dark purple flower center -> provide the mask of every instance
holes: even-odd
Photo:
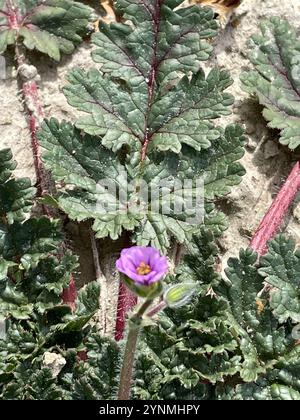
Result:
[[[150,273],[151,272],[151,268],[150,265],[146,264],[145,262],[141,262],[137,268],[136,269],[137,274],[142,275],[146,275]]]

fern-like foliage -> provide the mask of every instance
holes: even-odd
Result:
[[[250,59],[254,67],[254,71],[244,72],[241,77],[246,90],[254,94],[258,97],[259,101],[265,108],[263,114],[269,122],[269,126],[281,130],[281,135],[280,142],[292,149],[298,148],[300,141],[300,41],[295,30],[286,20],[276,17],[272,17],[261,24],[261,33],[253,36],[250,43]]]
[[[69,54],[73,52],[74,48],[82,41],[82,36],[86,34],[89,20],[91,16],[91,9],[81,3],[70,0],[0,0],[0,54],[6,50],[7,46],[22,42],[25,47],[30,50],[35,49],[46,54],[55,60],[59,61],[61,53]]]
[[[269,251],[267,255],[261,259],[261,267],[259,271],[261,275],[265,276],[267,283],[272,286],[270,294],[271,300],[270,305],[280,322],[284,322],[290,319],[296,322],[300,322],[299,314],[300,310],[300,286],[299,282],[300,264],[300,255],[299,250],[295,246],[295,241],[292,239],[287,240],[282,236],[278,236],[278,238],[270,244]]]
[[[50,369],[45,368],[41,368],[31,363],[24,362],[23,364],[19,366],[14,373],[15,380],[10,382],[5,386],[1,395],[1,398],[7,400],[62,400],[64,394],[62,389],[57,386],[56,379],[52,374]]]
[[[16,179],[11,175],[16,166],[15,162],[12,161],[12,154],[10,149],[4,149],[0,151],[0,215],[1,221],[5,220],[9,223],[23,219],[24,215],[31,209],[31,201],[35,192],[34,188],[31,187],[30,179]]]
[[[143,329],[138,346],[132,397],[139,399],[185,399],[208,400],[239,399],[300,400],[300,349],[296,324],[299,320],[299,251],[292,240],[279,236],[270,242],[268,253],[257,262],[257,254],[250,249],[241,251],[239,258],[230,259],[224,280],[218,267],[218,254],[214,235],[208,227],[202,228],[189,247],[189,253],[175,275],[167,278],[168,283],[187,281],[196,283],[199,291],[189,305],[160,313]],[[1,168],[0,178],[3,184],[9,182],[15,187],[8,189],[13,197],[18,196],[17,217],[8,217],[15,200],[7,200],[12,205],[6,207],[1,218],[0,279],[0,313],[6,324],[6,336],[0,340],[0,398],[5,399],[78,399],[95,400],[116,398],[123,345],[103,337],[88,323],[97,310],[99,301],[99,284],[90,283],[78,292],[75,312],[61,302],[60,295],[76,265],[76,260],[69,252],[62,258],[57,255],[62,238],[56,221],[43,218],[28,217],[29,199],[19,200],[32,192],[30,184],[15,180],[10,171],[14,167],[10,152],[6,150],[0,152],[7,159]]]
[[[299,294],[299,251],[292,240],[279,236],[269,243],[269,253],[260,259],[251,249],[241,250],[239,258],[229,259],[225,279],[220,273],[215,239],[225,227],[224,218],[214,210],[214,201],[225,196],[245,172],[237,160],[243,155],[243,135],[239,126],[220,127],[212,121],[228,113],[233,100],[225,91],[231,82],[227,72],[214,69],[207,74],[200,68],[201,61],[206,60],[211,52],[210,38],[215,35],[217,28],[211,9],[198,7],[178,8],[182,0],[117,0],[116,11],[123,23],[101,24],[100,32],[92,37],[96,47],[92,55],[99,68],[87,72],[79,68],[72,71],[65,92],[69,103],[84,113],[74,125],[52,119],[45,122],[39,136],[44,149],[44,163],[62,187],[55,198],[57,205],[76,221],[92,219],[97,237],[119,238],[123,230],[132,231],[134,241],[143,245],[151,244],[165,252],[170,247],[170,237],[188,245],[188,254],[174,276],[169,275],[165,282],[196,282],[199,291],[189,305],[176,309],[167,309],[144,327],[138,346],[132,397],[139,399],[175,399],[218,400],[300,399],[300,350],[294,328],[300,317]],[[0,398],[8,399],[115,399],[123,345],[103,337],[88,324],[98,307],[99,285],[92,282],[79,292],[75,312],[61,302],[61,293],[76,265],[76,259],[69,253],[59,256],[61,237],[57,220],[29,217],[30,201],[34,192],[28,181],[14,179],[10,151],[0,151],[0,314],[6,319],[7,337],[0,341]],[[294,52],[298,50],[298,43],[285,39],[286,23],[274,18],[263,26],[264,35],[253,40],[258,46],[253,57],[258,72],[244,78],[247,87],[255,86],[268,110],[266,116],[284,130],[282,134],[292,148],[297,140],[297,78],[294,74]],[[179,188],[166,186],[165,180],[191,181],[188,190],[195,204],[198,178],[203,179],[206,216],[194,226],[188,221],[193,214],[182,198]],[[154,185],[159,194],[151,202],[140,194],[143,183]],[[58,370],[45,361],[47,351],[53,357],[62,356],[64,361]],[[167,214],[160,210],[171,198],[171,211]],[[107,187],[103,180],[112,182],[117,192]],[[183,204],[181,213],[174,212],[178,204]]]
[[[30,200],[35,192],[28,179],[15,179],[10,171],[15,167],[10,150],[1,150],[0,179],[1,214],[0,225],[0,318],[6,325],[6,335],[0,339],[0,398],[11,399],[56,399],[62,397],[63,389],[58,387],[58,381],[49,368],[43,365],[43,357],[46,351],[64,355],[67,360],[81,347],[87,330],[87,323],[98,309],[99,301],[99,285],[91,282],[79,292],[76,304],[77,311],[73,314],[69,306],[63,305],[61,295],[64,288],[68,286],[71,274],[77,266],[77,259],[69,251],[63,256],[59,255],[60,245],[63,239],[57,221],[42,217],[29,217],[28,212],[33,204]]]
[[[116,399],[119,380],[119,375],[121,364],[121,354],[119,345],[109,338],[105,338],[94,332],[90,334],[85,343],[87,350],[87,360],[76,365],[72,373],[61,377],[67,398],[74,400],[112,400]]]
[[[289,303],[287,294],[293,289],[294,294],[298,291],[290,274],[297,271],[297,257],[299,250],[294,251],[294,243],[280,235],[270,243],[270,251],[257,265],[257,254],[250,250],[241,251],[239,259],[229,259],[227,271],[227,280],[221,282],[209,273],[213,272],[214,247],[208,243],[209,236],[203,232],[200,238],[196,238],[197,245],[207,242],[206,251],[199,253],[198,260],[194,257],[187,257],[186,263],[190,268],[191,278],[209,287],[209,294],[205,293],[202,285],[201,291],[188,308],[166,311],[160,318],[156,325],[145,327],[137,366],[134,392],[135,398],[164,399],[240,399],[244,400],[275,399],[299,399],[300,385],[299,355],[300,349],[296,338],[293,334],[293,324],[287,319],[291,316],[290,305],[295,311],[292,315],[299,314],[293,294]],[[271,290],[271,300],[263,281],[270,281],[270,285],[281,285],[279,290]],[[199,267],[198,276],[195,276],[197,266]],[[282,265],[280,261],[286,261],[287,265]],[[212,279],[214,287],[210,288]],[[274,249],[277,254],[274,258]]]
[[[116,11],[125,23],[101,24],[99,33],[93,36],[94,49],[93,58],[101,66],[88,72],[82,69],[72,70],[68,78],[69,82],[64,91],[69,103],[84,113],[76,123],[76,128],[65,122],[59,123],[53,119],[45,123],[38,137],[45,150],[44,161],[56,181],[64,181],[65,187],[58,197],[58,205],[74,220],[94,219],[93,228],[98,238],[109,236],[115,240],[124,230],[133,231],[133,240],[142,245],[151,244],[165,252],[169,248],[171,236],[181,243],[188,243],[194,228],[189,221],[198,207],[196,203],[197,179],[203,179],[206,216],[196,223],[199,227],[204,221],[216,233],[225,230],[224,218],[214,211],[213,201],[227,194],[232,186],[238,184],[245,170],[236,162],[243,154],[243,137],[241,129],[233,124],[224,129],[213,124],[213,120],[230,113],[229,107],[233,102],[233,97],[224,91],[232,82],[227,72],[214,68],[206,76],[200,66],[201,62],[207,59],[212,49],[209,40],[216,34],[217,26],[210,9],[198,7],[177,8],[183,1],[164,0],[145,2],[140,0],[130,1],[121,0],[116,3]],[[182,188],[176,187],[176,181],[190,180],[189,194],[194,203],[192,211],[186,208],[186,201],[182,197]],[[143,182],[157,192],[151,203],[140,192]],[[102,184],[101,180],[108,180],[117,188],[117,194],[110,194]],[[161,208],[169,202],[170,206],[169,214],[163,213]],[[179,205],[183,205],[180,213],[173,211]],[[173,182],[168,188],[164,181]],[[105,201],[107,207],[103,210],[101,206]]]

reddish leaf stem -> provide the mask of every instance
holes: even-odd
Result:
[[[252,239],[250,245],[250,247],[260,255],[264,255],[267,251],[267,242],[275,236],[281,225],[287,212],[300,188],[300,160],[294,166],[290,174],[269,209],[261,222]]]
[[[149,132],[148,119],[149,112],[152,105],[155,91],[155,87],[159,63],[157,60],[158,41],[160,22],[160,17],[162,4],[162,0],[156,0],[155,10],[154,14],[150,13],[153,19],[153,31],[154,37],[152,62],[148,77],[148,107],[145,122],[145,131],[141,153],[141,165],[145,161],[148,149],[151,139],[151,133]],[[123,338],[124,334],[126,314],[136,305],[137,299],[135,295],[124,286],[124,283],[120,282],[118,299],[116,320],[115,333],[115,338],[117,341]],[[150,9],[145,5],[148,11]]]
[[[121,280],[119,287],[118,301],[117,308],[116,322],[115,331],[115,340],[118,341],[124,338],[124,333],[126,321],[126,316],[129,311],[137,304],[137,297],[130,291],[127,288]]]
[[[148,312],[146,313],[147,317],[151,318],[153,317],[160,312],[166,308],[167,308],[167,304],[163,301],[160,302]]]
[[[61,297],[63,301],[64,304],[69,305],[73,312],[76,308],[76,304],[77,292],[76,285],[72,274],[70,277],[70,281],[69,286],[65,289],[63,291],[61,295]]]
[[[118,341],[123,339],[126,321],[126,315],[137,303],[137,297],[130,291],[126,287],[122,282],[120,282],[119,289],[117,309],[115,332],[115,339]],[[152,63],[148,79],[148,112],[152,104],[157,73],[157,68],[156,55],[158,44],[158,35],[160,16],[160,9],[161,7],[160,0],[157,0],[156,5],[156,10],[153,23],[154,33],[154,46]],[[146,115],[145,126],[145,134],[141,154],[141,163],[145,161],[149,144],[151,139],[148,127],[148,120]]]
[[[31,138],[31,145],[33,154],[34,162],[36,177],[37,192],[38,196],[41,196],[48,190],[47,185],[44,167],[41,160],[40,146],[37,137],[37,131],[39,126],[39,122],[36,116],[35,112],[28,111],[29,116],[28,119],[28,124],[30,132]],[[34,101],[38,101],[38,97],[37,86],[35,82],[28,82],[23,84],[23,94],[26,102],[34,103]],[[37,109],[39,109],[39,118],[43,118],[43,111],[39,103],[37,102]],[[44,209],[44,212],[47,213],[47,209]]]
[[[36,81],[28,78],[24,76],[24,69],[27,65],[24,53],[22,52],[20,47],[17,42],[15,50],[15,53],[18,66],[18,74],[21,80],[22,86],[22,93],[25,104],[27,115],[28,113],[28,125],[31,137],[31,145],[33,153],[37,184],[37,190],[38,196],[41,196],[44,192],[48,190],[47,181],[46,182],[45,171],[40,156],[40,147],[36,133],[41,121],[44,119],[44,111],[39,99],[38,88]]]
[[[37,195],[40,197],[46,192],[52,191],[50,187],[44,166],[41,159],[40,145],[37,136],[37,131],[44,117],[44,110],[39,98],[38,89],[36,80],[24,78],[23,69],[27,65],[24,53],[22,52],[17,40],[16,42],[15,53],[18,66],[18,73],[21,79],[22,85],[22,92],[27,114],[28,114],[28,127],[30,131],[31,139],[31,145],[32,149],[37,182]],[[77,294],[75,282],[73,277],[71,274],[69,287],[64,290],[61,296],[64,304],[68,304],[74,312]],[[42,207],[44,214],[50,217],[51,214],[46,206]]]
[[[153,56],[150,70],[148,78],[148,106],[147,113],[145,121],[145,134],[142,147],[141,154],[141,162],[145,162],[144,161],[146,157],[150,141],[151,141],[151,134],[149,133],[148,122],[148,117],[152,104],[155,91],[155,86],[159,64],[157,60],[157,52],[159,40],[158,41],[160,22],[161,5],[161,0],[156,0],[155,13],[152,17],[153,17],[153,31],[154,35]]]

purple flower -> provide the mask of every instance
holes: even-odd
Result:
[[[134,246],[122,250],[120,258],[117,260],[116,265],[117,269],[135,282],[142,285],[146,286],[158,281],[168,272],[168,266],[166,257],[160,255],[159,251],[152,247]]]

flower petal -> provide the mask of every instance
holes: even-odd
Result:
[[[134,281],[139,284],[148,285],[155,282],[160,280],[167,273],[168,269],[168,264],[167,260],[165,256],[161,256],[159,251],[152,247],[134,246],[130,248],[126,248],[122,250],[120,258],[116,261],[116,266],[119,271],[125,274]],[[144,275],[137,274],[137,268],[143,263],[150,266],[151,270],[148,274]]]

